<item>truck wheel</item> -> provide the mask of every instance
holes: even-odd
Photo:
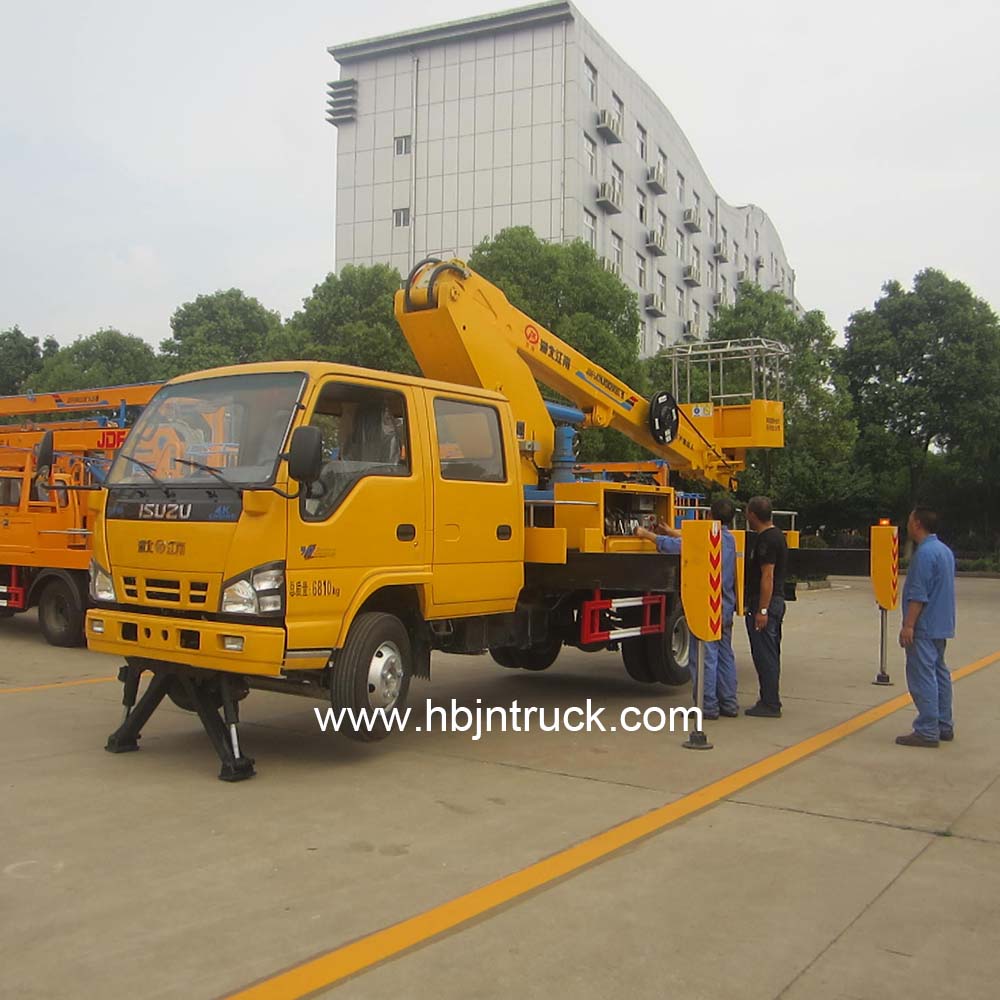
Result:
[[[389,731],[383,718],[369,718],[367,726],[364,719],[356,717],[362,712],[371,713],[380,707],[387,714],[404,706],[412,673],[413,660],[409,636],[402,622],[393,615],[381,612],[367,612],[357,616],[350,628],[345,645],[331,672],[331,703],[334,710],[354,711],[357,725],[352,727],[350,718],[345,716],[343,732],[352,739],[367,742],[384,739]]]
[[[63,579],[51,579],[42,592],[38,604],[39,623],[44,636],[50,645],[61,647],[83,646],[85,611],[77,606],[76,597],[71,588]]]
[[[636,637],[623,640],[621,644],[621,654],[626,671],[633,680],[646,684],[655,683],[657,679],[652,672],[652,667],[649,661],[649,653],[645,637]]]
[[[502,666],[515,669],[520,668],[535,672],[543,671],[551,666],[556,660],[561,651],[562,643],[561,639],[552,639],[524,649],[513,647],[494,647],[490,649],[490,654],[496,663]]]
[[[664,633],[643,637],[647,647],[650,666],[655,679],[661,683],[671,686],[679,686],[691,682],[689,667],[691,651],[691,638],[681,603],[678,601],[668,610]]]
[[[5,619],[13,617],[15,613],[15,609],[5,607],[0,609],[0,619]]]

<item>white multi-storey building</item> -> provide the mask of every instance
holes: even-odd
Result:
[[[649,354],[682,338],[703,336],[718,305],[732,301],[739,282],[746,280],[780,291],[795,304],[795,277],[774,226],[762,208],[730,205],[719,197],[677,122],[651,89],[565,0],[529,7],[329,48],[340,67],[340,79],[330,84],[328,120],[338,128],[336,183],[336,263],[390,263],[404,274],[425,255],[466,256],[480,240],[511,226],[528,225],[544,240],[584,239],[605,265],[637,293],[644,322],[642,353]]]

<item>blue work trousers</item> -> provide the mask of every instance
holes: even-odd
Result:
[[[948,733],[953,730],[952,703],[952,682],[950,672],[944,661],[946,640],[915,637],[913,644],[906,651],[906,675],[908,688],[917,710],[917,716],[913,728],[917,734],[928,739],[938,740],[942,732]]]
[[[704,661],[705,697],[702,709],[706,714],[717,715],[721,708],[731,711],[738,710],[736,668],[732,642],[732,618],[727,621],[723,621],[721,640],[704,643],[705,650]],[[698,700],[697,679],[697,660],[698,640],[692,638],[690,649],[689,668],[691,673],[693,689],[693,697],[696,705]]]

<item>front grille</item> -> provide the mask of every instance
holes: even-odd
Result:
[[[126,575],[122,577],[123,596],[126,601],[143,604],[147,603],[204,609],[208,606],[210,597],[210,583],[203,580],[188,580],[153,577],[145,577],[137,575]]]

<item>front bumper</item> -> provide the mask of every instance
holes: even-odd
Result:
[[[253,675],[279,676],[285,663],[285,628],[176,619],[163,616],[94,608],[87,613],[86,638],[90,650],[114,655],[140,657],[206,669]],[[234,639],[242,639],[241,649],[226,649],[224,638],[234,645]],[[308,669],[312,664],[297,659],[294,665],[299,669]]]

